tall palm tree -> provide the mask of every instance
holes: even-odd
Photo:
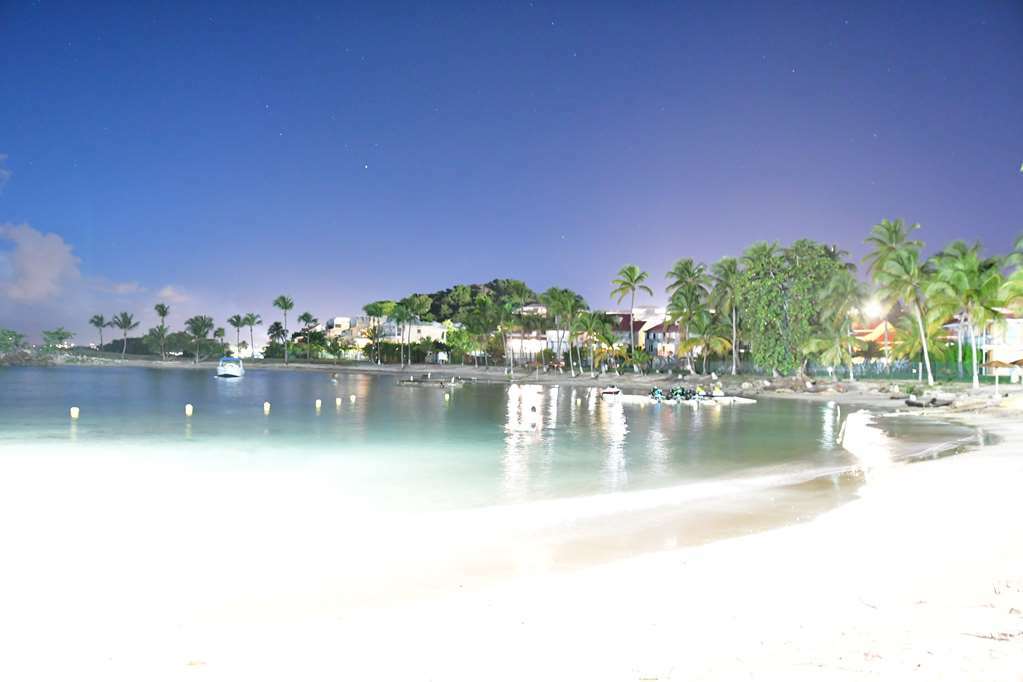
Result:
[[[930,303],[932,308],[939,308],[946,318],[953,317],[958,321],[955,325],[955,368],[962,379],[964,374],[963,365],[963,343],[966,337],[963,328],[967,313],[963,310],[961,298],[955,297],[949,297],[938,292]],[[938,270],[947,270],[952,262],[965,258],[970,250],[970,246],[960,238],[948,244],[934,259]],[[932,295],[935,291],[930,291],[927,295]]]
[[[365,337],[369,342],[369,347],[375,350],[376,358],[376,363],[380,365],[380,344],[383,338],[383,333],[379,325],[373,325],[367,329]]]
[[[516,293],[506,296],[499,307],[499,326],[503,338],[504,350],[508,364],[509,374],[513,376],[514,370],[514,362],[508,342],[508,332],[517,328],[522,329],[520,317],[521,309],[528,303],[522,294]],[[521,355],[522,342],[520,338],[520,353]]]
[[[929,353],[929,339],[925,323],[922,296],[931,279],[932,269],[929,263],[920,261],[918,248],[911,246],[903,246],[886,257],[883,268],[875,276],[880,285],[879,296],[890,303],[901,300],[906,307],[912,309],[916,318],[926,368],[928,385],[933,386],[934,382]]]
[[[214,322],[211,317],[203,315],[190,317],[185,323],[186,330],[195,340],[195,364],[198,364],[201,341],[207,337],[214,328]]]
[[[731,374],[736,376],[738,365],[738,303],[741,271],[738,259],[730,257],[724,257],[715,263],[712,267],[711,277],[713,285],[709,302],[719,313],[730,316],[731,326],[731,344],[732,365]]]
[[[978,338],[988,323],[1003,317],[999,307],[1004,305],[1003,277],[1002,272],[1003,258],[981,258],[979,243],[967,248],[965,244],[957,244],[937,259],[937,267],[935,275],[926,288],[926,294],[934,300],[939,308],[943,304],[948,308],[961,310],[970,333],[972,348],[972,372],[973,388],[979,388],[978,353]]]
[[[294,309],[294,302],[291,297],[284,295],[279,295],[273,302],[273,306],[279,309],[283,312],[284,321],[283,328],[287,335],[287,311]],[[285,359],[285,364],[287,365],[289,361],[289,342],[286,336],[284,341]]]
[[[286,330],[280,322],[275,321],[269,325],[267,332],[270,342],[279,344],[283,344],[287,337]]]
[[[819,352],[821,346],[829,347],[830,365],[847,364],[849,380],[854,381],[853,362],[853,352],[857,342],[853,334],[853,315],[859,314],[866,296],[865,287],[849,269],[842,269],[835,272],[826,285],[821,294],[822,309],[820,315],[825,331],[826,344],[816,343]],[[844,349],[836,354],[833,347],[844,343]],[[835,358],[840,356],[846,362],[834,362]]]
[[[255,353],[254,336],[254,332],[253,330],[254,326],[261,326],[263,323],[261,316],[255,313],[245,313],[243,320],[244,325],[249,327],[250,334],[249,347],[253,357]]]
[[[620,269],[617,276],[611,283],[614,287],[611,293],[611,298],[615,298],[619,304],[626,296],[630,296],[630,319],[629,323],[630,335],[630,345],[633,355],[635,355],[635,344],[636,340],[634,318],[635,299],[637,292],[644,292],[651,296],[653,295],[651,288],[643,283],[649,278],[649,273],[632,264],[627,264]],[[634,371],[638,374],[638,367],[634,367]]]
[[[406,329],[412,320],[413,314],[411,308],[411,303],[408,298],[398,300],[390,312],[389,319],[394,323],[399,335],[399,341],[400,363],[403,369],[405,366],[405,335]]]
[[[307,361],[311,359],[311,353],[312,345],[310,335],[311,329],[318,324],[318,320],[309,312],[304,312],[299,316],[298,321],[303,325],[302,332],[304,335],[307,354]]]
[[[213,338],[220,342],[221,346],[222,355],[226,355],[226,346],[225,342],[226,330],[222,327],[217,327],[213,333]]]
[[[919,365],[921,380],[924,371],[923,366],[925,348],[921,341],[920,327],[915,316],[907,314],[902,316],[896,321],[892,352],[894,358],[916,359]],[[931,311],[924,310],[923,317],[925,321],[926,349],[926,354],[928,358],[942,359],[947,350],[946,346],[937,340],[941,332],[943,320],[941,316],[937,316]]]
[[[588,306],[582,296],[576,293],[566,289],[563,310],[564,327],[568,329],[570,334],[569,343],[569,353],[570,367],[573,378],[575,375],[575,371],[572,365],[572,349],[575,345],[578,359],[579,374],[582,374],[582,360],[579,349],[571,336],[571,331],[574,327],[579,316],[588,310]],[[561,327],[559,325],[559,336]]]
[[[874,226],[864,243],[870,246],[874,249],[864,257],[863,261],[868,264],[868,273],[876,278],[879,273],[883,271],[886,263],[899,251],[903,249],[914,249],[918,251],[924,246],[920,240],[910,240],[909,235],[921,226],[916,223],[907,228],[901,219],[890,221],[885,219]]]
[[[90,325],[98,329],[99,335],[99,350],[102,350],[104,342],[103,341],[103,329],[111,325],[111,323],[107,321],[103,315],[98,314],[92,316],[89,321]]]
[[[162,303],[158,303],[154,305],[154,309],[160,320],[160,325],[166,328],[166,319],[169,315],[170,309],[169,305]],[[166,360],[165,345],[165,338],[160,340],[160,351],[162,360]]]
[[[666,275],[668,282],[666,290],[670,297],[666,322],[667,326],[678,323],[680,327],[680,337],[677,345],[676,358],[685,346],[691,348],[688,342],[690,324],[704,307],[706,301],[710,279],[703,264],[697,264],[691,259],[687,258],[678,260]],[[691,354],[687,351],[686,356],[690,372],[694,371]]]
[[[692,335],[686,338],[681,347],[689,354],[698,347],[702,358],[702,373],[707,374],[707,359],[709,354],[721,355],[729,350],[731,343],[722,333],[721,321],[719,317],[705,309],[697,312],[693,317],[690,323]]]
[[[227,319],[228,324],[236,329],[236,348],[240,348],[240,329],[247,324],[246,319],[247,316],[236,314]]]
[[[138,327],[140,323],[134,319],[132,314],[125,312],[121,312],[112,319],[111,325],[116,328],[121,330],[123,335],[122,358],[123,360],[126,354],[127,338],[128,331]]]
[[[596,376],[595,372],[594,351],[598,336],[606,324],[601,313],[597,312],[587,312],[585,311],[580,313],[574,326],[574,331],[578,334],[584,336],[589,350],[590,360],[590,368],[591,378]],[[580,359],[580,372],[582,369],[582,364]]]

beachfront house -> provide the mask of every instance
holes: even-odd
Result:
[[[1011,311],[1005,310],[1003,319],[989,324],[983,337],[977,339],[983,351],[979,359],[983,362],[1001,361],[1010,364],[1023,359],[1023,319]],[[1020,376],[1020,368],[983,368],[984,373],[989,376],[1011,376],[1014,381],[1018,381]]]
[[[676,323],[669,325],[664,315],[646,321],[641,331],[644,339],[644,349],[651,357],[660,358],[670,358],[674,357],[680,335],[680,326]]]

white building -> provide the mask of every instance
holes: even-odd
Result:
[[[1023,319],[1011,312],[1005,311],[1005,318],[990,325],[983,339],[977,338],[982,344],[983,355],[978,358],[979,362],[992,361],[999,361],[1010,363],[1023,359]],[[1010,376],[1014,374],[1014,369],[1004,368],[1000,369],[984,368],[984,372],[988,375]]]

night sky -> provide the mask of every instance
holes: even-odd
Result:
[[[858,257],[869,226],[888,216],[920,222],[929,248],[956,238],[976,239],[1001,252],[1023,227],[1023,1],[963,2],[668,2],[276,3],[61,3],[0,1],[0,218],[0,324],[35,334],[39,326],[64,324],[89,342],[88,316],[128,309],[154,325],[153,302],[170,300],[175,328],[189,315],[254,311],[276,320],[269,301],[282,292],[319,317],[354,313],[369,300],[501,277],[523,278],[537,290],[556,284],[579,290],[593,306],[611,307],[609,279],[629,261],[649,270],[662,302],[663,274],[680,256],[712,261],[762,239],[786,242],[803,236],[838,243]]]

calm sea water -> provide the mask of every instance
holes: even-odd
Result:
[[[400,386],[391,376],[343,374],[334,382],[322,372],[249,371],[241,380],[216,379],[210,371],[127,368],[0,368],[0,455],[26,452],[96,455],[169,462],[194,470],[313,472],[332,493],[363,507],[402,510],[446,510],[675,487],[698,483],[768,479],[775,482],[806,480],[856,465],[837,441],[844,414],[836,404],[764,399],[755,405],[728,407],[631,406],[604,401],[585,388],[473,384],[446,389]],[[903,456],[964,434],[951,426],[890,421],[879,426],[894,439],[892,456]],[[81,418],[73,423],[68,416],[70,406],[81,407]],[[183,415],[186,402],[195,405],[192,418]],[[272,403],[270,416],[263,415],[264,400]]]

